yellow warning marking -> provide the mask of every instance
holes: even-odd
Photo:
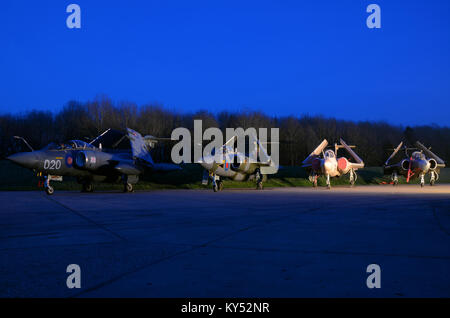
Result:
[[[63,159],[63,157],[56,157],[56,159]]]

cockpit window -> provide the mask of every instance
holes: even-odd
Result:
[[[96,148],[90,144],[80,140],[71,140],[65,143],[55,143],[53,142],[48,145],[43,149],[47,150],[66,150],[77,149]]]
[[[412,155],[413,158],[418,159],[425,160],[425,157],[423,153],[419,152],[414,152]]]
[[[69,146],[73,149],[82,148],[95,148],[92,145],[86,142],[79,140],[72,140],[68,142]]]
[[[332,150],[328,150],[324,153],[324,157],[327,158],[334,158],[335,156],[334,152]]]

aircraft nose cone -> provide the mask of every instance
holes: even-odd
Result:
[[[331,170],[333,166],[331,162],[327,160],[324,162],[324,167],[325,171],[329,171]]]
[[[422,171],[425,172],[429,169],[429,162],[425,160],[418,160],[416,164],[417,164],[417,168]]]
[[[30,152],[20,152],[22,153],[17,153],[5,158],[21,166],[28,168],[33,168],[37,166],[38,161],[34,153]]]

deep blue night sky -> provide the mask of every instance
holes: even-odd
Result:
[[[270,115],[322,114],[348,120],[384,120],[396,124],[427,124],[450,125],[450,1],[349,0],[341,1],[168,1],[43,1],[9,1],[0,3],[0,113],[25,111],[33,109],[58,110],[69,100],[88,101],[103,93],[117,101],[127,100],[140,104],[158,102],[173,110],[184,112],[208,109],[214,112],[222,110],[261,110]],[[381,6],[382,29],[367,29],[366,24],[366,6],[375,2]],[[80,30],[66,28],[66,5],[76,3],[81,6],[82,26]]]

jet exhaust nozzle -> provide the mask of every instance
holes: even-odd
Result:
[[[38,162],[39,162],[37,156],[34,152],[20,152],[7,157],[6,159],[9,160],[14,163],[26,168],[31,168],[29,169],[37,168]]]

